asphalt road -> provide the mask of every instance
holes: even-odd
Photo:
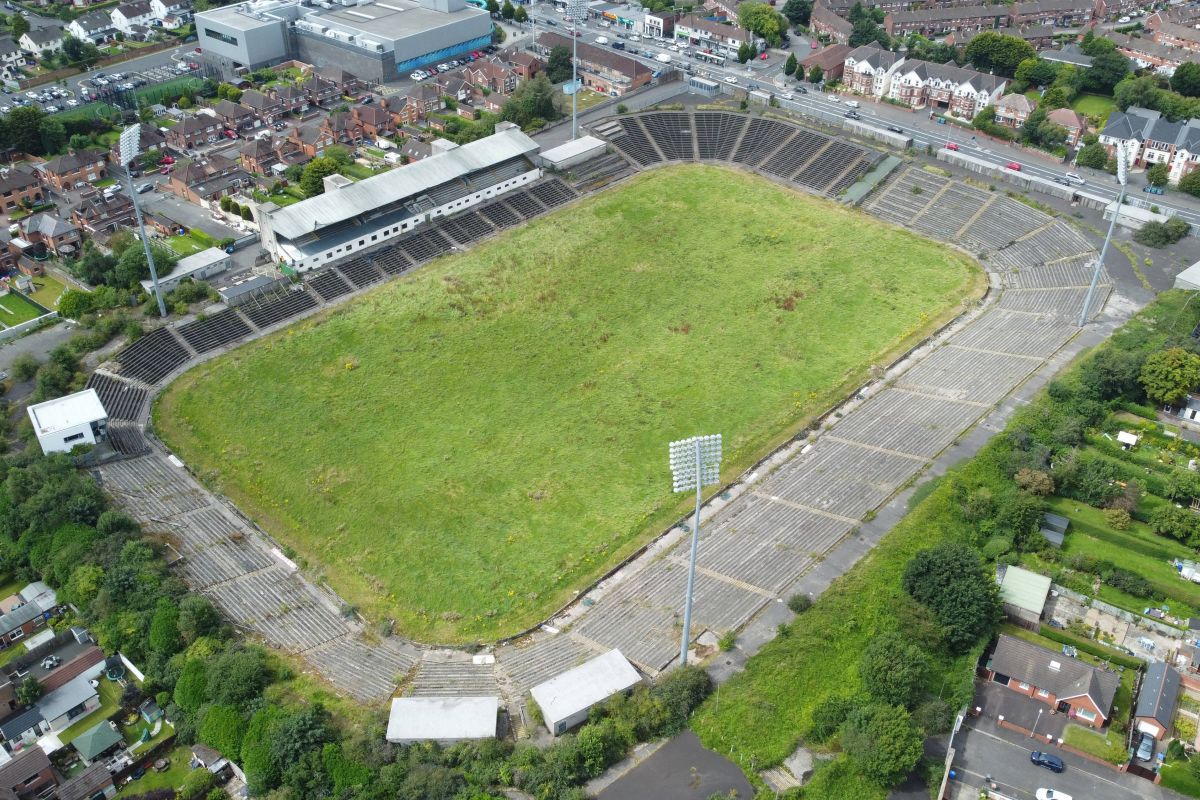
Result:
[[[990,775],[998,785],[999,791],[1015,800],[1033,800],[1037,787],[1053,788],[1076,798],[1091,800],[1165,800],[1176,795],[1142,778],[1114,771],[1071,754],[1054,749],[1054,753],[1063,759],[1067,770],[1057,775],[1030,762],[1034,741],[1014,732],[1000,729],[989,719],[969,720],[955,740],[956,754],[954,768],[959,776],[957,783],[977,787],[983,785],[985,777]]]

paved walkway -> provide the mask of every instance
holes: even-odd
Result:
[[[711,669],[721,681],[774,634],[775,624],[790,617],[783,600],[797,591],[816,596],[858,560],[903,516],[910,487],[974,453],[1028,397],[1083,347],[1100,341],[1133,310],[1132,302],[1114,302],[1080,336],[1075,326],[1093,246],[1072,227],[1006,197],[908,167],[889,180],[867,203],[869,213],[987,255],[993,290],[987,300],[864,389],[828,419],[829,427],[774,454],[706,508],[692,632],[741,630],[736,650],[719,656]],[[148,454],[99,468],[96,475],[121,503],[148,527],[177,543],[178,569],[192,587],[213,597],[233,620],[271,645],[301,655],[335,686],[364,701],[382,701],[404,677],[412,693],[428,695],[500,693],[517,713],[527,689],[599,652],[616,647],[650,675],[670,667],[677,656],[685,568],[684,529],[674,528],[650,546],[644,555],[595,587],[540,633],[484,656],[422,648],[394,637],[376,638],[330,591],[312,585],[266,536],[226,502],[209,494],[179,461],[151,442]],[[149,393],[200,359],[214,354],[199,334],[165,332],[173,360],[166,372],[152,371],[140,389]],[[326,302],[342,302],[356,284],[351,262],[318,289]],[[232,338],[243,342],[269,328],[238,312],[220,323],[238,325]],[[144,425],[147,407],[144,399],[130,422]],[[111,376],[105,379],[139,389],[138,383]],[[1109,293],[1105,278],[1097,306]]]

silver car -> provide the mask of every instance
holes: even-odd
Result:
[[[1154,737],[1149,733],[1143,732],[1141,739],[1136,751],[1136,759],[1140,761],[1147,762],[1152,760],[1154,755]]]

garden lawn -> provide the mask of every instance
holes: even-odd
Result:
[[[31,279],[36,290],[29,296],[37,303],[47,308],[54,308],[58,300],[66,288],[62,282],[50,274],[45,274]]]
[[[44,315],[49,312],[16,291],[0,296],[0,322],[8,328]]]
[[[353,162],[339,167],[339,172],[345,176],[356,180],[360,180],[371,177],[380,173],[375,170],[357,163]]]
[[[1098,758],[1113,764],[1122,764],[1128,762],[1128,752],[1125,746],[1124,736],[1110,731],[1105,734],[1072,723],[1065,726],[1063,739],[1066,744]]]
[[[163,772],[156,772],[149,768],[141,779],[126,784],[117,792],[117,797],[143,794],[155,789],[177,789],[191,770],[190,761],[192,756],[189,746],[179,746],[170,751],[163,756],[169,758],[171,762],[170,768]]]
[[[75,723],[58,735],[64,745],[68,744],[84,732],[107,719],[118,710],[123,690],[120,685],[101,676],[98,692],[101,703],[98,708]]]
[[[202,244],[190,235],[179,235],[166,238],[168,246],[178,254],[181,258],[201,251],[207,249],[207,245]]]
[[[1097,118],[1101,124],[1106,120],[1110,113],[1116,109],[1116,104],[1112,97],[1085,93],[1076,98],[1072,105],[1073,110],[1085,115]]]
[[[963,295],[977,296],[983,284],[979,269],[960,254],[851,210],[733,170],[691,165],[659,169],[373,291],[341,309],[322,314],[193,369],[168,388],[155,409],[156,430],[207,480],[323,574],[344,598],[372,616],[395,618],[401,632],[424,640],[467,641],[513,633],[538,622],[678,517],[691,501],[670,494],[667,442],[701,432],[725,435],[724,477],[740,473],[866,379],[869,365],[886,363],[958,312]]]
[[[1160,770],[1161,780],[1161,786],[1179,793],[1194,797],[1200,797],[1200,779],[1193,774],[1190,768],[1190,762],[1186,760],[1166,762]]]

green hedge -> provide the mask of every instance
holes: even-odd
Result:
[[[1074,646],[1078,649],[1094,656],[1131,669],[1138,669],[1144,666],[1144,661],[1103,645],[1094,640],[1080,637],[1068,632],[1042,625],[1039,632],[1044,637],[1060,643]]]

